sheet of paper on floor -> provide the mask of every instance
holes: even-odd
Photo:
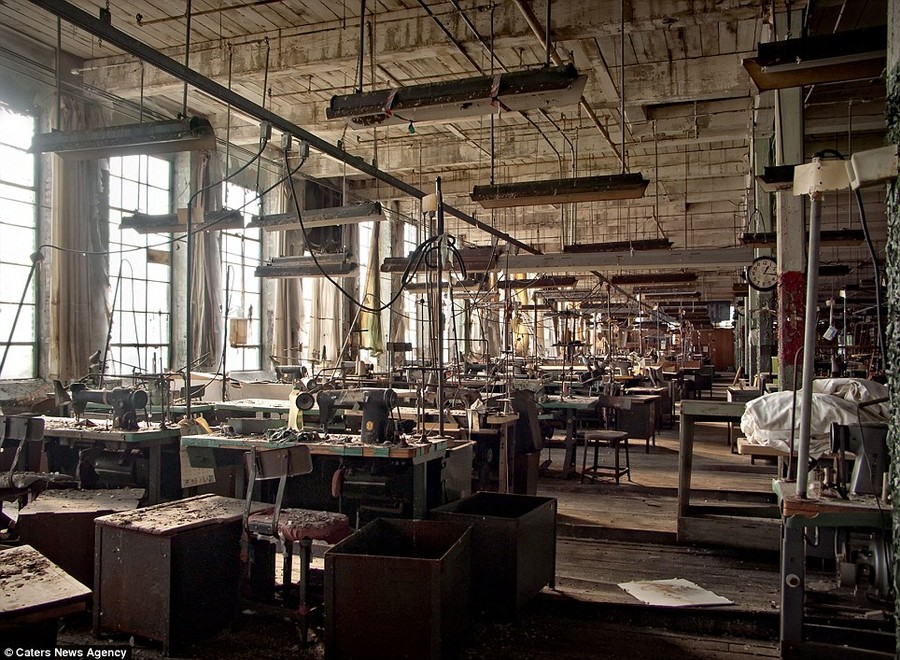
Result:
[[[701,587],[694,583],[684,579],[677,578],[673,579],[637,581],[618,584],[618,586],[637,599],[649,605],[676,607],[726,605],[733,605],[733,602]]]

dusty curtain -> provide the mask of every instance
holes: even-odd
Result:
[[[304,344],[307,342],[303,291],[303,278],[278,278],[276,282],[276,297],[274,315],[274,352],[277,361],[282,364],[299,364]],[[278,256],[299,256],[303,254],[305,245],[301,229],[278,232]],[[281,187],[283,206],[288,212],[294,212],[295,208],[290,187],[290,181],[286,180]],[[301,208],[305,202],[305,185],[296,185],[295,190]]]
[[[380,240],[380,222],[374,222],[368,259],[368,269],[362,299],[363,304],[371,308],[378,308],[382,305],[381,296],[380,252],[379,244]],[[360,313],[360,348],[368,349],[374,357],[378,357],[384,351],[384,345],[380,312],[370,312],[361,308]]]
[[[399,296],[390,309],[390,342],[399,343],[407,341],[407,319],[404,313],[403,296]],[[391,255],[404,256],[404,224],[397,213],[393,213],[390,221],[391,235]],[[401,273],[392,273],[391,278],[391,295],[395,295],[400,288],[402,277]],[[392,366],[398,366],[403,364],[405,360],[405,354],[401,352],[395,352],[391,354]]]
[[[223,288],[220,255],[220,236],[218,231],[199,232],[194,235],[193,262],[189,265],[191,269],[192,287],[191,305],[193,310],[190,337],[195,364],[194,368],[205,370],[216,370],[222,353],[224,332]],[[210,189],[201,193],[193,205],[205,211],[212,211],[221,209],[222,194],[220,182],[223,176],[219,162],[208,151],[200,152],[197,168],[195,191],[215,183]]]
[[[90,355],[98,351],[102,356],[106,344],[110,311],[108,307],[109,289],[108,256],[102,253],[109,247],[108,176],[104,161],[91,160],[73,161],[54,156],[52,160],[52,244],[66,250],[45,254],[51,262],[50,328],[50,371],[52,376],[64,380],[79,379],[87,374]],[[90,103],[64,95],[61,101],[59,128],[64,131],[91,128],[101,125],[100,110]],[[106,371],[115,371],[115,366],[109,366]]]

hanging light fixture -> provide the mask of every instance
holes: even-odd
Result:
[[[624,70],[625,8],[623,0],[621,9],[620,88],[620,106],[622,170],[621,174],[560,179],[480,186],[475,186],[470,198],[487,209],[546,204],[559,204],[598,201],[610,201],[642,198],[649,183],[640,173],[628,173],[625,146],[625,91]]]
[[[258,228],[268,231],[282,231],[305,228],[309,229],[339,225],[357,224],[368,221],[380,221],[384,219],[381,204],[377,202],[368,203],[304,211],[302,227],[295,212],[257,216],[253,216],[248,224],[248,228]]]
[[[742,60],[742,64],[748,72],[759,90],[763,91],[825,83],[880,77],[886,64],[887,40],[887,28],[883,25],[878,27],[758,44],[756,57]]]
[[[120,229],[132,229],[141,234],[164,233],[183,233],[187,231],[187,225],[186,221],[187,209],[179,209],[176,213],[168,214],[156,214],[152,215],[136,212],[131,215],[122,217],[120,224]],[[195,208],[191,231],[208,231],[244,229],[243,215],[239,210],[222,210],[202,212]]]
[[[56,131],[35,135],[28,153],[55,153],[66,160],[86,160],[122,156],[171,153],[193,150],[216,150],[215,133],[209,121],[202,118],[194,117],[184,119],[168,120],[73,131]]]
[[[501,108],[507,111],[526,111],[541,108],[562,107],[579,103],[588,76],[579,74],[572,64],[564,66],[503,73],[460,80],[444,81],[404,87],[333,96],[326,111],[326,117],[330,120],[342,119],[354,130],[383,126],[400,125],[413,126],[420,123],[448,121],[482,116],[496,112]]]
[[[315,257],[308,256],[274,257],[268,263],[258,266],[255,271],[255,276],[263,278],[321,277],[329,276],[336,277],[354,276],[359,272],[358,263],[352,259],[352,255],[346,252],[335,254],[322,254]]]

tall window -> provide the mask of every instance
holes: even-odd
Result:
[[[171,245],[167,243],[172,237],[166,234],[140,234],[131,229],[121,230],[119,226],[122,216],[137,211],[150,214],[172,213],[172,166],[169,161],[151,156],[141,155],[110,158],[110,278],[113,307],[113,322],[107,371],[111,373],[156,372],[164,368],[180,366],[169,364],[170,346],[170,319]]]
[[[2,373],[1,378],[30,377],[36,376],[36,330],[35,277],[26,285],[31,266],[30,255],[35,251],[37,239],[36,220],[35,158],[26,151],[31,143],[34,132],[35,121],[33,117],[13,112],[0,105],[0,237],[0,324],[0,360],[6,350],[16,313],[24,291],[24,300]]]
[[[359,300],[369,307],[373,307],[381,303],[370,298],[366,298],[366,287],[369,270],[369,262],[373,236],[374,224],[371,220],[358,224],[359,253],[356,258],[359,264]],[[360,359],[367,359],[370,355],[369,349],[360,349]],[[371,341],[367,338],[361,338],[361,341]],[[358,326],[354,330],[360,329]]]
[[[260,265],[262,254],[261,229],[231,230],[222,232],[221,247],[221,262],[224,276],[223,283],[228,285],[222,301],[227,301],[229,322],[228,343],[226,350],[226,368],[230,370],[259,369],[261,365],[261,280],[255,274],[256,267]],[[260,209],[259,202],[254,192],[241,186],[225,182],[226,208],[239,208],[243,211],[246,225],[250,215],[258,214]]]
[[[405,320],[407,341],[413,344],[414,352],[407,357],[412,357],[419,354],[418,337],[418,326],[417,322],[418,316],[418,300],[422,297],[421,293],[405,291],[402,295],[402,314],[406,316]],[[410,223],[404,223],[404,227],[403,256],[407,256],[413,252],[418,244],[418,236],[417,227]]]

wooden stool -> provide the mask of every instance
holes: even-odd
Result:
[[[631,481],[630,472],[630,461],[628,443],[628,434],[622,431],[610,430],[592,430],[583,433],[584,445],[581,483],[587,476],[592,482],[599,476],[614,476],[617,486],[623,474]],[[614,466],[599,465],[599,450],[600,446],[614,448]],[[587,467],[587,454],[589,445],[594,447],[594,458],[592,467]],[[625,454],[625,467],[621,467],[620,460],[620,446],[624,446]]]

